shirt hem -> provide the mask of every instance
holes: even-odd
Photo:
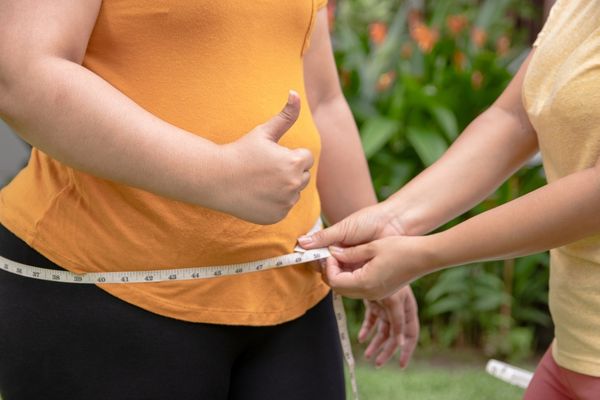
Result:
[[[220,309],[196,307],[191,307],[155,297],[126,284],[110,285],[95,285],[113,296],[137,307],[153,313],[167,317],[190,322],[230,325],[259,326],[266,326],[275,325],[293,320],[301,316],[320,301],[329,293],[330,288],[322,282],[302,296],[302,300],[291,306],[282,310],[266,311],[253,311],[234,309]],[[84,270],[79,264],[45,247],[41,241],[37,240],[33,243],[34,235],[7,217],[0,210],[0,223],[15,235],[23,240],[35,250],[54,263],[68,270],[78,273]]]
[[[205,309],[198,307],[193,308],[159,299],[131,288],[124,289],[113,285],[96,285],[101,289],[121,300],[153,313],[167,317],[194,323],[205,323],[225,325],[254,326],[269,326],[281,324],[298,318],[303,315],[328,295],[330,288],[323,283],[317,286],[307,294],[302,296],[302,301],[283,310],[267,311],[255,311],[228,309]]]
[[[578,373],[594,377],[600,377],[600,363],[587,361],[582,359],[565,354],[565,352],[559,349],[555,339],[552,344],[552,355],[556,363],[561,367],[569,370]]]

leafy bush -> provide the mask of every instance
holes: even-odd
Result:
[[[532,18],[541,18],[539,10],[515,0],[453,1],[344,0],[334,4],[329,0],[335,52],[343,88],[361,131],[362,142],[367,156],[378,197],[385,199],[439,157],[466,126],[492,103],[504,89],[527,53],[530,33],[522,22]],[[549,328],[550,320],[547,313],[547,256],[543,254],[516,260],[485,263],[448,270],[422,278],[413,285],[421,310],[422,331],[421,344],[447,346],[478,345],[491,355],[519,357],[528,355],[535,343],[536,331]],[[476,209],[452,222],[449,226],[482,211],[499,205],[543,185],[545,181],[538,162],[527,166]],[[349,301],[350,321],[359,322],[360,303]]]

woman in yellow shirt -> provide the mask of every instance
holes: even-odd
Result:
[[[34,147],[28,166],[0,193],[0,255],[17,262],[78,273],[180,268],[239,263],[292,253],[297,237],[311,228],[322,211],[331,223],[375,201],[356,129],[338,83],[322,0],[265,1],[153,0],[5,0],[0,2],[0,115]],[[343,376],[329,289],[310,265],[298,266],[209,280],[81,286],[39,281],[0,272],[0,392],[3,399],[195,399],[344,398]],[[402,364],[406,364],[417,339],[416,307],[410,289],[404,289],[369,310],[365,332],[378,325],[368,354],[378,353],[377,363],[385,362],[404,341]]]
[[[300,240],[307,247],[335,244],[347,246],[374,241],[354,248],[333,248],[336,259],[328,259],[327,275],[331,285],[342,294],[377,299],[430,272],[455,265],[478,261],[520,256],[551,249],[550,287],[549,304],[555,326],[555,340],[541,362],[525,396],[529,400],[578,399],[599,399],[600,393],[600,215],[600,1],[558,0],[531,53],[507,89],[490,108],[470,124],[445,155],[386,202],[358,213],[314,237]],[[478,203],[525,162],[538,148],[542,153],[548,185],[520,198],[470,219],[448,230],[427,236],[419,236],[432,230]],[[403,236],[378,240],[378,232],[387,228],[399,231]],[[351,272],[343,268],[357,263],[364,266]]]

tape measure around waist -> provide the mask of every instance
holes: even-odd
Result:
[[[83,284],[116,284],[195,280],[237,275],[285,267],[324,259],[332,255],[327,248],[308,250],[296,247],[293,253],[261,260],[236,264],[213,266],[170,269],[159,269],[143,271],[99,272],[77,274],[70,271],[42,268],[16,262],[0,256],[0,269],[23,277],[56,282]],[[347,320],[344,309],[341,296],[333,292],[333,304],[342,351],[348,368],[349,376],[354,399],[358,400],[358,391],[355,373],[355,364],[347,328]],[[315,225],[307,234],[311,234],[323,228],[320,218]]]

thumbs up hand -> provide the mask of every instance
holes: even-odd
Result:
[[[314,162],[311,151],[301,148],[292,150],[279,145],[278,142],[295,123],[300,113],[300,98],[296,92],[290,91],[287,103],[281,112],[266,122],[258,126],[237,141],[223,146],[223,166],[231,170],[225,174],[224,192],[227,193],[220,208],[237,217],[257,224],[272,224],[282,220],[299,199],[300,193],[310,181],[310,169]]]

